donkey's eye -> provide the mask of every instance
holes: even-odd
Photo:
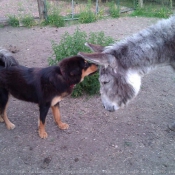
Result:
[[[110,81],[105,81],[101,83],[105,84],[104,85],[108,84]]]

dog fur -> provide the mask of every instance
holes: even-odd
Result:
[[[99,65],[100,65],[100,75],[99,79],[100,83],[100,90],[102,102],[106,110],[110,111],[114,111],[125,105],[138,94],[141,86],[141,78],[147,73],[151,70],[159,66],[163,66],[168,65],[175,69],[175,17],[174,15],[167,19],[161,20],[156,24],[149,27],[119,42],[117,42],[112,45],[105,47],[95,45],[86,43],[86,44],[91,50],[95,52],[89,54],[80,52],[78,55],[82,56],[83,58]]]
[[[11,123],[7,116],[7,107],[9,96],[10,94],[16,98],[24,101],[31,102],[38,104],[40,113],[39,120],[39,136],[42,138],[47,138],[48,134],[45,130],[45,122],[46,116],[50,107],[51,107],[55,121],[60,129],[68,129],[68,124],[62,122],[59,109],[59,102],[65,97],[69,95],[72,91],[74,86],[79,82],[83,81],[84,77],[89,75],[93,73],[97,70],[97,66],[84,60],[81,56],[75,56],[63,59],[58,65],[44,68],[29,68],[22,66],[18,63],[10,52],[4,49],[0,48],[0,122],[6,121],[5,122],[8,129],[15,129],[15,124]]]

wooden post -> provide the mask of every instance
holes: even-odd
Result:
[[[43,19],[41,20],[45,19],[46,21],[47,17],[47,13],[46,0],[37,0],[38,4],[39,15],[40,19]]]
[[[138,3],[139,7],[143,8],[143,0],[139,0]]]
[[[172,0],[170,0],[170,8],[172,9],[173,8],[173,4]]]

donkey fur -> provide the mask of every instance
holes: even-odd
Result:
[[[110,111],[114,111],[125,105],[138,94],[141,86],[141,78],[147,73],[151,70],[159,66],[163,66],[168,65],[175,69],[175,17],[174,15],[167,19],[161,20],[156,24],[149,27],[119,42],[117,42],[112,45],[105,47],[95,45],[86,43],[86,45],[96,53],[78,53],[85,59],[100,65],[100,75],[99,79],[100,83],[100,90],[102,102],[106,110]]]

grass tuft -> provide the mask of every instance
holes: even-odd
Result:
[[[136,8],[136,9],[132,14],[131,12],[131,16],[140,16],[149,17],[164,18],[168,18],[172,13],[172,11],[168,8],[167,7],[155,8],[152,6],[147,6],[143,8],[138,8],[140,7]]]
[[[111,17],[116,18],[120,17],[120,10],[119,9],[114,1],[113,1],[109,3],[109,13]]]
[[[96,21],[97,20],[97,16],[95,14],[91,9],[92,4],[91,1],[92,0],[88,0],[88,3],[86,8],[82,10],[81,11],[79,15],[79,22],[82,23],[91,23]]]
[[[26,27],[31,27],[35,25],[35,21],[33,17],[30,15],[26,15],[25,17],[21,18],[21,20],[22,24]]]
[[[8,22],[10,26],[15,27],[19,27],[19,22],[18,18],[14,15],[15,16],[10,16],[9,14],[8,18]]]

